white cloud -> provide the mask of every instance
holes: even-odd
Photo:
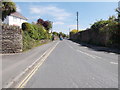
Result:
[[[57,20],[63,20],[70,16],[71,14],[67,12],[63,9],[59,8],[55,6],[32,6],[30,9],[31,14],[35,14],[44,15],[49,15],[54,17],[52,18],[55,18]]]
[[[20,6],[17,5],[16,8],[17,11],[20,12],[21,12]]]
[[[63,25],[64,23],[65,22],[61,22],[57,21],[59,22],[55,22],[52,24],[57,25]]]

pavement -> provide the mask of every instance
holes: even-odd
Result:
[[[98,51],[82,45],[68,40],[65,40],[61,41],[47,58],[44,62],[35,73],[28,81],[25,86],[25,88],[118,88],[118,55],[120,54],[106,52],[104,51]],[[26,60],[29,56],[30,55],[34,53],[32,53],[28,55],[27,54]]]
[[[51,42],[47,44],[41,45],[43,46],[36,47],[28,51],[22,53],[14,54],[6,54],[2,55],[2,87],[4,87],[8,85],[12,80],[13,82],[13,78],[14,79],[19,75],[27,68],[39,58],[40,58],[40,56],[50,48],[58,42],[56,40],[55,42]]]

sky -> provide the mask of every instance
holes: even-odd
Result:
[[[77,25],[76,18],[76,13],[78,10],[79,14],[79,30],[85,30],[85,29],[90,27],[91,25],[92,24],[98,20],[102,19],[104,20],[108,19],[108,17],[113,15],[117,16],[117,12],[116,14],[115,10],[118,6],[118,3],[116,2],[15,2],[17,7],[17,11],[21,13],[21,14],[27,18],[29,23],[33,22],[37,22],[37,19],[42,18],[44,20],[48,20],[53,22],[53,31],[62,32],[67,34],[69,33],[69,29],[72,30],[72,29],[76,29],[76,23]]]

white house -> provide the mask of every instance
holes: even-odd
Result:
[[[20,29],[22,24],[22,23],[27,22],[27,18],[23,16],[23,15],[18,12],[15,12],[11,14],[12,15],[7,16],[3,23],[10,25],[20,26]]]

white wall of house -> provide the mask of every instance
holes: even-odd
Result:
[[[26,22],[28,21],[14,16],[7,16],[5,20],[4,21],[5,24],[18,26],[21,28],[22,23]]]
[[[9,24],[9,17],[6,17],[6,18],[3,23],[8,24]]]

